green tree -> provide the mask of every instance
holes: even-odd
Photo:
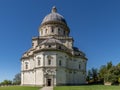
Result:
[[[117,66],[118,67],[120,68],[120,63],[118,63]]]
[[[94,82],[97,82],[98,80],[98,70],[96,68],[92,68],[92,75]]]
[[[3,80],[5,81],[1,82],[1,85],[12,85],[12,81],[10,80]]]
[[[107,70],[108,70],[113,67],[113,65],[111,61],[109,63],[108,61],[106,68],[107,66]]]
[[[89,83],[91,79],[92,75],[91,70],[88,70],[86,81]]]
[[[119,85],[120,83],[120,76],[118,79]]]
[[[90,70],[88,70],[87,80],[86,78],[86,80],[90,83],[96,83],[98,79],[98,73],[97,69],[93,68]]]
[[[117,64],[117,66],[113,66],[108,69],[104,77],[104,81],[107,82],[111,82],[113,84],[118,83],[118,80],[120,76],[120,68]]]
[[[111,82],[111,78],[112,76],[110,72],[109,73],[110,70],[113,66],[112,62],[108,62],[107,65],[102,65],[99,71],[99,80],[104,83],[105,82]]]
[[[106,65],[102,65],[100,68],[99,73],[99,80],[102,82],[104,82],[104,78],[106,73],[107,73],[107,69]]]
[[[19,73],[17,74],[16,74],[13,80],[13,84],[18,85],[22,84],[21,83],[21,74]]]

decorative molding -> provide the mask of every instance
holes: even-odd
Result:
[[[52,59],[54,58],[50,55],[48,55],[47,57],[48,59]]]

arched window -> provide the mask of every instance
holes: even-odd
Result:
[[[62,65],[62,61],[60,59],[59,61],[59,66],[61,66]]]
[[[25,62],[25,69],[28,69],[28,62]]]

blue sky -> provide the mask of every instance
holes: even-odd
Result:
[[[78,47],[84,52],[85,52],[87,57],[88,57],[88,63],[87,68],[89,69],[93,67],[98,68],[102,65],[106,64],[108,62],[112,60],[113,64],[117,64],[120,60],[120,0],[68,0],[70,1],[64,0],[0,0],[0,81],[4,80],[5,79],[12,79],[16,73],[20,72],[20,59],[23,53],[31,47],[31,40],[33,36],[38,36],[38,29],[42,20],[46,15],[50,13],[52,6],[56,6],[58,10],[58,14],[59,13],[64,16],[69,26],[71,31],[70,34],[74,39],[74,45]]]

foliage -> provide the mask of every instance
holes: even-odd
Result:
[[[102,66],[99,71],[100,77],[100,79],[104,81],[105,82],[111,82],[113,84],[118,83],[118,80],[120,76],[120,62],[118,65],[114,66],[113,66],[112,62],[108,62],[107,65]]]
[[[88,70],[88,74],[86,80],[89,82],[87,83],[92,83],[97,82],[98,78],[98,70],[94,68],[90,69],[92,70]]]
[[[98,77],[100,81],[104,82],[104,78],[106,73],[107,73],[107,70],[106,65],[102,65],[100,68],[99,73],[99,77]]]
[[[104,82],[112,82],[112,78],[111,80],[112,76],[110,73],[108,73],[104,75]]]
[[[17,74],[16,74],[13,80],[13,84],[16,85],[20,85],[21,81],[21,74],[19,73]]]
[[[98,73],[97,69],[93,68],[92,69],[92,75],[94,82],[97,82],[98,78]]]
[[[118,79],[119,85],[120,83],[120,76]]]
[[[113,66],[110,68],[109,69],[105,75],[104,77],[104,81],[107,82],[112,82],[114,85],[114,83],[118,83],[118,80],[120,76],[120,67],[116,66]]]
[[[5,81],[1,82],[1,85],[12,85],[12,81],[10,80],[3,80]]]
[[[92,68],[92,69],[88,71],[88,75],[86,80],[90,83],[93,82],[91,83],[95,83],[102,82],[100,83],[108,82],[112,82],[110,83],[115,84],[119,83],[120,73],[120,62],[118,65],[114,66],[113,66],[112,62],[108,62],[107,65],[102,65],[99,70],[98,72],[97,69]]]
[[[108,70],[112,68],[113,66],[112,62],[110,62],[112,61],[108,62],[106,67],[107,69]]]

